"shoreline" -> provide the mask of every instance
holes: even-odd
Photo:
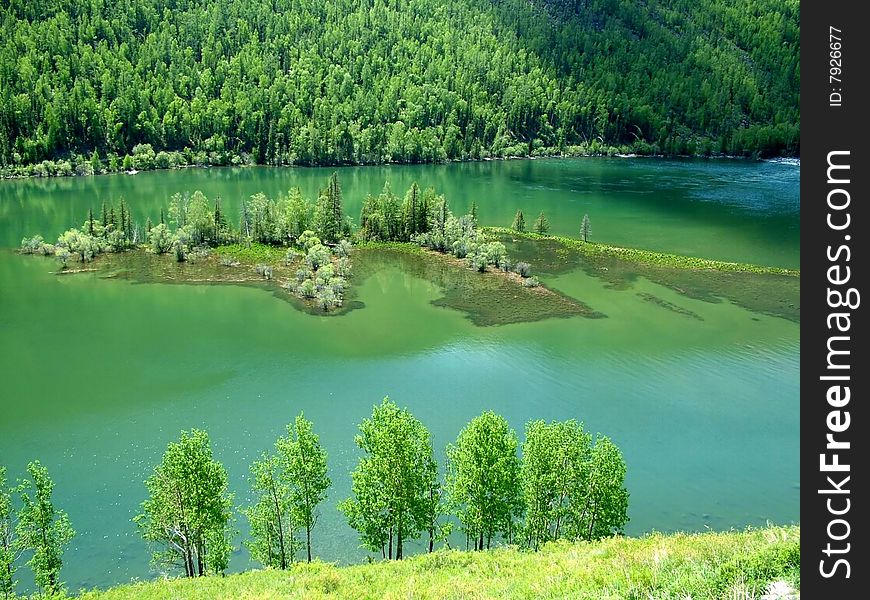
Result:
[[[247,162],[243,155],[235,154],[224,164],[182,164],[169,166],[127,170],[121,169],[82,174],[73,171],[66,173],[30,174],[6,173],[7,169],[31,169],[46,162],[70,161],[66,158],[26,165],[8,166],[0,166],[0,180],[38,180],[43,179],[93,177],[104,175],[135,175],[146,172],[191,169],[255,168],[259,167],[312,169],[323,168],[340,169],[358,167],[407,166],[422,165],[446,165],[462,163],[480,163],[502,161],[528,161],[552,159],[556,160],[580,158],[612,158],[635,159],[676,160],[736,160],[754,162],[767,162],[800,166],[800,156],[759,157],[742,155],[731,155],[718,153],[685,155],[665,154],[640,154],[632,152],[630,148],[613,147],[614,152],[594,152],[560,153],[519,156],[506,156],[452,159],[441,161],[403,162],[393,161],[311,165],[301,164],[266,164]],[[239,164],[231,164],[234,158],[240,159]],[[181,149],[168,152],[182,153]]]

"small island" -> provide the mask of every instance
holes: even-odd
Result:
[[[364,279],[384,257],[424,277],[437,280],[446,295],[437,304],[466,311],[474,323],[485,325],[579,315],[591,317],[603,316],[578,301],[543,286],[531,273],[531,266],[525,261],[512,262],[503,243],[478,225],[475,206],[468,215],[454,216],[446,199],[432,188],[422,190],[415,182],[400,201],[387,182],[379,196],[368,196],[363,205],[358,228],[343,211],[341,186],[334,172],[314,202],[304,197],[298,187],[274,199],[259,192],[241,203],[237,227],[228,220],[220,199],[209,200],[200,190],[190,194],[175,193],[156,219],[148,217],[144,225],[134,221],[130,208],[122,199],[118,206],[103,204],[98,214],[91,208],[81,226],[62,233],[53,245],[39,235],[22,240],[21,253],[54,257],[59,264],[58,275],[99,271],[102,278],[127,278],[142,282],[213,283],[260,285],[270,287],[299,308],[315,315],[341,315],[361,305],[352,301],[351,281],[358,257]]]
[[[334,172],[313,203],[296,188],[273,199],[260,192],[241,202],[237,226],[229,221],[220,199],[209,200],[201,191],[174,194],[155,221],[148,217],[144,225],[134,221],[129,207],[122,199],[118,206],[102,204],[98,215],[90,209],[81,227],[64,231],[52,245],[39,234],[22,240],[21,253],[55,257],[59,264],[58,275],[98,272],[100,278],[123,278],[141,282],[256,285],[269,289],[301,310],[316,315],[341,315],[364,305],[356,300],[351,281],[361,281],[381,268],[396,265],[417,276],[437,283],[445,296],[433,303],[464,312],[476,325],[497,325],[559,317],[606,318],[606,313],[547,286],[532,274],[532,263],[541,275],[553,275],[579,267],[617,289],[627,288],[639,275],[671,288],[685,296],[719,303],[723,298],[754,312],[799,321],[799,270],[711,260],[616,246],[588,241],[591,225],[588,214],[580,220],[580,239],[550,235],[547,217],[542,212],[528,231],[522,211],[518,210],[511,227],[480,227],[474,202],[469,213],[458,217],[450,210],[447,199],[432,188],[421,190],[415,181],[400,200],[386,181],[381,193],[364,200],[358,226],[343,212],[341,184]],[[699,317],[647,293],[643,300],[694,318]]]

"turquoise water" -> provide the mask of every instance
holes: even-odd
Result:
[[[335,505],[349,494],[349,476],[358,456],[353,440],[357,424],[386,394],[410,409],[431,429],[438,459],[466,422],[487,408],[502,413],[519,433],[528,419],[576,419],[614,439],[626,456],[630,497],[628,532],[718,529],[799,521],[799,325],[723,303],[697,301],[642,278],[619,291],[579,270],[545,278],[546,283],[609,315],[604,319],[570,318],[495,327],[477,327],[461,313],[430,304],[442,294],[436,285],[391,267],[355,284],[365,308],[334,318],[307,315],[269,293],[251,287],[145,284],[99,279],[95,274],[55,277],[53,260],[0,251],[0,360],[4,382],[0,405],[0,461],[17,477],[34,457],[47,465],[56,482],[55,499],[69,514],[78,533],[65,557],[64,578],[72,590],[150,577],[147,549],[130,520],[145,497],[144,480],[180,429],[207,428],[217,456],[226,465],[237,504],[248,502],[247,466],[301,409],[312,420],[328,453],[333,484],[314,533],[315,553],[326,561],[358,562],[366,556]],[[585,211],[592,220],[595,239],[626,245],[783,266],[799,265],[798,168],[788,165],[726,161],[580,159],[339,170],[348,208],[353,215],[365,193],[377,192],[387,176],[398,191],[414,180],[444,192],[455,208],[477,201],[483,224],[507,225],[518,205],[530,216],[544,209],[556,233],[571,234]],[[155,214],[171,192],[198,189],[227,200],[263,190],[271,195],[296,183],[312,194],[329,171],[257,168],[160,172],[81,179],[0,181],[0,246],[14,247],[25,233],[57,234],[102,200],[124,196],[136,215]],[[645,292],[699,315],[693,319],[641,299]],[[247,551],[239,548],[230,560],[233,571],[250,567]],[[235,526],[245,535],[248,523],[238,515]]]

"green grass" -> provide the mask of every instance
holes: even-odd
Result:
[[[520,233],[506,227],[486,227],[482,229],[487,233],[507,235],[534,240],[553,240],[587,255],[594,256],[610,256],[641,264],[690,269],[713,270],[727,272],[742,272],[796,276],[801,275],[799,270],[715,260],[630,248],[620,247],[601,243],[587,242],[569,237],[544,235],[528,232]]]
[[[575,599],[743,599],[759,597],[771,581],[784,580],[799,590],[800,526],[772,527],[741,532],[663,535],[655,534],[639,538],[615,538],[592,543],[552,543],[536,553],[504,548],[483,552],[444,550],[399,561],[340,567],[324,563],[300,564],[285,572],[266,570],[192,580],[175,579],[135,584],[84,594],[84,598],[98,600],[152,600],[173,598],[294,599],[348,598],[353,599],[458,599],[463,598],[526,599],[530,598]]]
[[[418,244],[409,242],[385,241],[376,241],[354,240],[353,245],[354,248],[365,249],[390,249],[403,251],[409,253],[418,254],[423,252],[422,248]]]

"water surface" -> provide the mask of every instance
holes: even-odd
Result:
[[[146,284],[101,279],[91,274],[57,277],[52,260],[0,251],[0,361],[3,377],[0,462],[20,477],[28,460],[39,458],[55,477],[57,504],[67,510],[78,534],[66,556],[63,576],[72,590],[149,577],[148,552],[130,520],[145,497],[144,480],[180,429],[207,428],[217,457],[227,466],[237,505],[248,501],[247,467],[302,409],[328,449],[332,486],[314,534],[315,553],[326,561],[356,562],[366,556],[335,506],[350,490],[349,472],[359,456],[352,442],[357,423],[386,395],[410,409],[431,429],[439,461],[463,425],[485,409],[500,411],[520,433],[529,419],[580,419],[590,431],[606,433],[621,447],[628,465],[629,532],[717,529],[799,521],[799,324],[729,304],[695,299],[641,277],[620,288],[578,269],[542,277],[547,284],[608,315],[600,320],[580,317],[479,328],[462,313],[431,304],[443,294],[436,284],[390,266],[355,284],[364,307],[337,318],[310,316],[264,290],[249,287]],[[507,225],[518,206],[531,216],[544,209],[555,233],[572,234],[587,211],[597,240],[723,259],[793,267],[799,265],[798,168],[788,165],[726,161],[582,159],[347,169],[339,171],[349,210],[354,215],[364,194],[377,192],[387,177],[399,191],[415,180],[443,191],[456,209],[477,201],[483,224]],[[155,214],[172,192],[199,189],[227,200],[262,191],[272,194],[296,184],[312,195],[329,170],[256,168],[195,170],[56,180],[0,181],[0,247],[14,247],[26,233],[56,235],[102,201],[124,196],[138,218]],[[243,548],[231,560],[233,570],[251,565]],[[246,534],[248,525],[240,515],[235,525]]]

